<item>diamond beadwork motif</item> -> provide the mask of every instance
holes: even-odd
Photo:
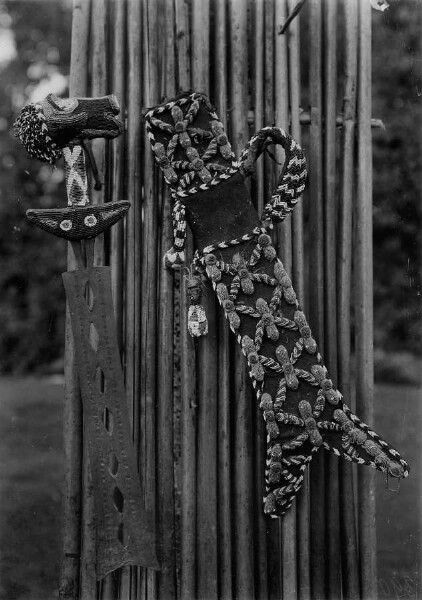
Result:
[[[269,235],[257,234],[253,240],[241,246],[242,251],[233,253],[230,262],[219,260],[217,251],[206,253],[198,261],[207,277],[211,280],[230,327],[235,334],[249,365],[249,374],[256,392],[267,430],[267,452],[265,476],[266,493],[264,499],[264,512],[272,516],[280,516],[286,512],[303,483],[304,469],[321,446],[350,461],[375,467],[394,477],[407,477],[408,466],[398,453],[352,413],[329,377],[305,316],[300,307],[290,279],[275,252]]]

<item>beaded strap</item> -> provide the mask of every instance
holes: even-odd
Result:
[[[265,206],[261,217],[262,221],[277,222],[282,221],[294,208],[305,188],[307,174],[305,157],[299,145],[286,133],[282,129],[274,127],[265,127],[257,132],[250,140],[241,154],[239,161],[239,170],[246,177],[254,171],[254,163],[267,146],[274,143],[282,146],[286,156],[283,171],[280,177],[279,183],[269,202]]]

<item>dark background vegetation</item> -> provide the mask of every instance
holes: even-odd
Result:
[[[422,150],[421,146],[422,136],[421,104],[422,100],[422,56],[421,52],[422,32],[422,3],[418,0],[398,0],[384,13],[373,12],[373,116],[382,119],[386,130],[373,130],[374,164],[374,300],[375,338],[376,358],[390,353],[391,378],[411,379],[412,375],[410,367],[413,363],[415,370],[419,372],[420,360],[412,361],[412,354],[421,357],[421,258]],[[389,375],[382,370],[382,360],[378,361],[380,379]]]
[[[5,65],[0,63],[0,162],[1,166],[0,193],[0,372],[22,373],[52,362],[63,354],[64,294],[60,275],[65,269],[66,248],[63,241],[28,225],[24,214],[28,208],[57,206],[65,203],[64,175],[61,165],[54,170],[48,165],[30,159],[13,133],[12,124],[21,107],[27,102],[37,85],[45,83],[48,94],[48,82],[55,83],[59,74],[67,75],[69,71],[70,53],[71,12],[69,2],[0,2],[0,28],[13,30],[16,49],[16,57]]]
[[[20,373],[43,368],[63,355],[63,327],[64,297],[60,274],[65,268],[65,247],[62,241],[29,226],[25,219],[25,210],[30,207],[49,207],[63,204],[65,196],[62,166],[55,169],[30,159],[13,135],[12,124],[20,108],[29,100],[35,88],[42,83],[47,93],[49,83],[55,83],[59,74],[68,76],[70,58],[71,2],[0,0],[0,32],[13,31],[16,55],[10,62],[0,63],[0,161],[1,167],[0,190],[0,373]],[[381,379],[412,381],[419,369],[421,322],[420,238],[421,222],[421,96],[422,92],[421,35],[421,0],[395,0],[385,13],[373,12],[373,116],[382,120],[387,128],[374,130],[374,273],[375,283],[374,306],[377,373]]]

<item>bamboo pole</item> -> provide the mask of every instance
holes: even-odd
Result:
[[[310,144],[309,219],[309,273],[309,288],[312,292],[309,305],[310,325],[318,340],[321,353],[323,354],[324,327],[323,250],[323,210],[322,193],[323,177],[322,154],[322,69],[321,50],[322,42],[321,5],[319,0],[311,0],[309,7],[310,61],[309,80],[311,113],[310,136]],[[310,472],[310,486],[311,500],[310,509],[311,533],[310,564],[312,597],[316,600],[326,599],[325,530],[325,473],[323,452],[318,452],[313,459]]]
[[[336,152],[337,48],[337,2],[326,2],[323,7],[324,33],[324,195],[324,218],[323,222],[324,236],[324,347],[324,359],[334,384],[337,385],[337,332],[336,309],[337,298],[336,263]],[[327,592],[329,600],[337,600],[341,592],[341,573],[339,527],[339,464],[338,457],[331,453],[325,456],[326,480],[326,509],[329,516],[326,522],[327,560]]]
[[[196,585],[196,437],[197,415],[196,388],[196,372],[194,342],[188,333],[187,324],[187,304],[186,279],[182,275],[180,282],[179,308],[180,312],[180,360],[181,382],[181,532],[180,565],[180,598],[194,598]],[[177,72],[178,90],[188,90],[191,86],[190,45],[189,8],[185,0],[176,0],[175,5],[176,28]],[[192,257],[192,237],[188,231],[186,249],[186,264],[190,264]]]
[[[262,482],[264,481],[266,430],[259,403],[255,402],[253,427],[254,431],[254,457],[255,505],[254,509],[256,514],[255,527],[255,591],[257,598],[268,598],[267,531],[267,519],[262,511],[263,493]],[[253,6],[253,36],[254,41],[253,48],[253,77],[252,82],[254,113],[254,133],[264,127],[264,38],[265,34],[264,23],[264,16],[265,4],[264,0],[255,0]],[[264,168],[263,157],[257,161],[251,188],[253,202],[257,209],[260,216],[264,206]]]
[[[124,365],[126,396],[130,420],[133,431],[133,439],[135,451],[138,457],[139,437],[139,406],[137,401],[139,392],[140,328],[141,305],[140,300],[141,272],[140,273],[142,231],[140,226],[141,222],[141,142],[139,101],[142,91],[140,75],[141,71],[141,45],[142,19],[141,4],[136,0],[128,0],[126,29],[127,33],[127,128],[126,153],[130,160],[127,164],[126,178],[128,198],[131,202],[131,208],[125,220],[125,271],[124,275],[125,287],[124,292],[125,302],[124,325]],[[122,582],[125,593],[129,592],[131,598],[136,598],[139,576],[139,567],[129,567],[130,578],[125,577]],[[140,483],[144,491],[144,475],[140,471]]]
[[[140,282],[141,274],[139,269],[141,253],[141,206],[140,200],[141,186],[141,145],[139,99],[141,95],[141,83],[139,74],[141,70],[140,34],[142,23],[141,6],[136,0],[129,0],[127,8],[128,64],[127,97],[127,145],[126,152],[131,158],[126,175],[128,199],[132,202],[131,207],[126,218],[125,281],[125,346],[124,359],[126,391],[129,412],[131,419],[135,448],[138,448],[139,428],[138,407],[135,399],[139,382],[139,373],[136,367],[139,363],[140,339]],[[142,486],[144,477],[140,473]]]
[[[185,279],[181,279],[180,292],[180,337],[181,403],[181,468],[182,472],[181,487],[181,540],[180,561],[181,565],[180,582],[180,598],[194,598],[196,586],[196,514],[197,510],[196,489],[196,440],[197,418],[196,381],[195,351],[193,339],[188,335],[187,321],[186,284]],[[186,252],[186,258],[189,263],[192,258],[192,240],[189,234]]]
[[[337,269],[338,273],[338,302],[337,306],[338,336],[338,372],[339,386],[348,404],[351,400],[351,360],[350,356],[351,328],[350,318],[351,302],[352,254],[352,208],[354,185],[354,159],[357,71],[357,3],[345,3],[343,6],[345,26],[344,39],[345,54],[344,63],[345,85],[343,103],[344,126],[343,124],[341,155],[342,159],[341,178],[341,189],[339,209],[339,244]],[[349,600],[356,600],[360,597],[353,482],[353,470],[351,464],[343,462],[340,467],[340,527],[343,589],[345,597]]]
[[[171,199],[167,186],[162,191],[161,214],[160,259],[158,263],[158,291],[157,394],[157,497],[158,519],[158,545],[161,569],[157,576],[158,598],[171,600],[177,597],[176,583],[174,491],[174,469],[173,460],[174,452],[173,419],[174,412],[173,399],[173,317],[173,273],[163,265],[164,254],[172,245],[172,232]],[[165,86],[165,94],[169,97],[174,97],[176,91],[175,72],[174,7],[173,3],[166,3],[165,36],[164,66],[163,71]]]
[[[252,488],[253,483],[252,474],[252,395],[243,355],[237,344],[234,350],[233,370],[234,374],[233,391],[233,437],[232,452],[234,489],[233,494],[233,538],[234,550],[233,554],[234,596],[238,598],[254,597],[253,515]],[[231,49],[229,70],[230,76],[229,100],[230,112],[230,137],[232,141],[234,152],[238,155],[245,145],[248,138],[247,114],[248,110],[248,77],[247,10],[246,5],[235,0],[229,0],[229,19],[230,23],[229,36]]]
[[[275,85],[274,78],[274,64],[275,60],[274,33],[275,5],[274,0],[266,0],[264,4],[265,8],[265,32],[264,45],[265,49],[264,68],[264,100],[263,104],[265,125],[272,125],[275,119],[274,106],[274,89]],[[267,526],[268,593],[270,599],[282,597],[282,574],[281,551],[281,519],[267,519]],[[275,172],[275,164],[271,157],[264,155],[264,203],[266,204],[270,199],[276,183]],[[277,230],[273,235],[277,238]]]
[[[107,9],[108,5],[106,0],[91,0],[92,4],[91,25],[91,51],[90,55],[91,65],[91,94],[93,97],[106,95],[107,91],[108,44],[106,37]],[[93,154],[99,170],[100,176],[104,179],[106,160],[106,139],[95,139],[91,142]],[[104,265],[104,234],[102,234],[95,239],[94,254],[94,265]],[[93,185],[91,185],[90,194],[93,204],[103,204],[107,198],[106,181],[101,190],[95,190]]]
[[[254,53],[253,57],[254,63],[254,78],[253,82],[254,98],[254,122],[255,132],[261,129],[264,125],[264,38],[265,34],[264,21],[265,0],[255,0],[254,9]],[[262,159],[256,163],[255,187],[256,205],[259,216],[261,215],[264,205],[264,176],[263,161]]]
[[[289,132],[289,86],[287,36],[278,34],[287,17],[287,0],[275,0],[275,29],[274,33],[275,47],[275,125]],[[282,563],[282,588],[283,598],[297,599],[297,572],[296,501],[283,518],[281,522],[281,554],[280,559]],[[278,250],[288,274],[292,272],[292,234],[291,219],[287,219],[277,227],[278,241]],[[284,153],[280,146],[275,146],[275,155],[279,164],[284,162]]]
[[[304,472],[304,482],[301,490],[298,495],[296,503],[297,515],[297,530],[296,534],[297,552],[297,573],[298,585],[297,595],[300,600],[308,600],[310,596],[310,562],[309,550],[310,540],[309,517],[309,470]],[[289,56],[289,93],[291,117],[291,134],[294,140],[301,144],[301,131],[299,107],[300,103],[300,93],[299,16],[290,25],[287,33]],[[298,295],[300,303],[304,306],[305,294],[304,269],[303,205],[300,200],[292,214],[292,265],[293,283]],[[295,0],[288,0],[288,13],[290,14],[296,4]]]
[[[108,22],[112,46],[111,51],[110,79],[111,85],[109,91],[115,94],[120,104],[122,121],[125,119],[126,103],[126,71],[125,67],[126,61],[125,29],[126,15],[126,3],[118,0],[111,0],[110,15]],[[123,340],[123,290],[124,280],[123,276],[124,270],[124,221],[119,221],[111,230],[110,253],[110,261],[114,310],[119,347],[122,348]],[[124,166],[125,132],[111,144],[111,152],[110,169],[111,173],[110,190],[110,201],[117,201],[126,197]]]
[[[171,600],[176,597],[174,509],[173,439],[173,374],[169,366],[173,366],[173,280],[172,275],[162,266],[159,278],[158,335],[157,398],[157,461],[158,513],[158,542],[161,570],[158,574],[158,597]],[[172,227],[170,197],[165,192],[161,214],[163,226],[161,234],[161,257],[172,245]]]
[[[207,314],[209,331],[208,335],[198,341],[197,352],[198,391],[197,470],[197,596],[215,598],[218,594],[217,521],[217,413],[218,393],[217,382],[219,377],[217,361],[218,356],[216,306],[214,295],[210,292],[204,294],[202,303]],[[209,93],[209,58],[210,6],[208,1],[200,0],[192,0],[192,58],[191,63],[193,90]]]
[[[75,600],[79,597],[79,587],[81,530],[82,441],[82,406],[76,370],[74,341],[71,326],[69,311],[66,307],[64,375],[65,379],[63,413],[63,437],[65,469],[64,476],[62,507],[63,518],[59,597],[64,599]],[[88,51],[90,23],[90,1],[74,0],[73,7],[70,79],[69,90],[70,96],[87,95],[87,67],[86,58]],[[67,258],[68,271],[75,268],[74,256],[69,243]]]
[[[140,370],[140,387],[138,401],[140,405],[140,467],[144,474],[145,507],[149,511],[152,520],[156,520],[156,436],[157,372],[157,288],[156,284],[158,271],[157,216],[157,192],[155,172],[155,163],[147,137],[143,133],[141,146],[143,150],[142,163],[143,186],[142,203],[141,308],[141,318],[140,361],[136,368]],[[146,0],[142,3],[142,17],[145,24],[142,45],[143,60],[142,65],[142,102],[144,107],[149,107],[159,102],[159,59],[158,30],[158,7],[156,1]],[[141,587],[145,586],[146,597],[152,600],[157,598],[156,575],[155,571],[142,569],[141,574],[146,580],[141,580]]]
[[[217,473],[218,496],[217,500],[218,512],[218,594],[221,600],[231,600],[233,583],[232,570],[232,516],[231,493],[231,478],[230,473],[231,465],[230,390],[230,334],[226,320],[220,311],[217,318],[218,326],[218,399],[217,416],[218,420],[217,451],[218,458]],[[214,77],[215,101],[216,109],[225,130],[227,130],[227,18],[226,10],[227,5],[225,0],[216,0],[214,7],[214,38],[215,42],[214,51]]]
[[[290,24],[287,35],[288,41],[289,73],[288,72],[289,101],[291,116],[291,133],[294,140],[300,143],[301,139],[301,133],[299,107],[300,107],[300,57],[299,53],[300,43],[299,22],[300,16]],[[292,273],[294,285],[301,303],[304,306],[304,253],[303,230],[303,203],[301,200],[292,212]],[[295,5],[295,0],[288,0],[288,13],[290,14]]]
[[[83,455],[84,464],[83,469],[82,490],[83,488],[82,503],[81,552],[80,575],[80,598],[97,598],[96,567],[96,527],[95,516],[94,489],[88,454],[88,449],[87,444],[84,444]]]
[[[87,445],[84,445],[83,512],[82,545],[81,598],[90,598],[99,593],[100,588],[96,581],[95,569],[96,557],[96,530],[94,492]],[[107,10],[106,0],[91,0],[91,35],[90,44],[91,50],[90,54],[91,62],[91,96],[95,97],[104,95],[107,91],[107,60],[108,48],[106,36]],[[106,151],[104,139],[97,139],[92,141],[92,150],[101,175],[104,180],[106,160],[105,155]],[[95,239],[94,254],[94,265],[104,265],[104,235],[100,235]],[[105,184],[102,190],[96,192],[91,185],[90,194],[93,204],[103,204],[106,198]],[[108,575],[103,582],[101,598],[106,598],[111,585],[111,575]]]
[[[230,478],[231,464],[231,445],[232,439],[230,425],[230,373],[231,369],[230,364],[229,330],[223,317],[219,314],[218,323],[218,369],[219,373],[218,390],[218,432],[217,445],[218,463],[217,467],[218,497],[218,584],[218,593],[222,600],[231,600],[232,596],[233,582],[232,550],[232,511]]]
[[[273,76],[274,80],[274,125],[288,132],[290,119],[289,110],[288,69],[287,39],[286,36],[278,34],[278,29],[285,21],[287,17],[287,4],[286,0],[275,0],[275,26],[273,31],[274,39],[274,65],[275,67]],[[278,241],[278,246],[281,257],[285,267],[290,274],[292,270],[292,242],[291,219],[287,219],[277,227]],[[275,147],[275,155],[278,163],[284,163],[284,152],[279,145]],[[275,171],[280,173],[280,167]]]
[[[372,241],[372,144],[370,123],[371,113],[371,6],[362,0],[359,4],[358,23],[358,101],[357,109],[358,121],[357,125],[358,141],[357,170],[356,229],[355,249],[356,303],[355,313],[356,321],[355,327],[357,411],[361,419],[371,427],[373,420],[373,304]],[[358,475],[359,546],[360,554],[361,582],[361,593],[364,600],[377,600],[376,542],[375,517],[375,471],[368,469],[360,469]]]

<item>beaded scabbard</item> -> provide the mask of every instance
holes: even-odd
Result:
[[[211,282],[231,329],[242,349],[267,429],[267,448],[265,478],[264,512],[274,517],[283,515],[290,506],[302,484],[306,467],[320,446],[358,464],[369,465],[398,479],[408,476],[408,465],[392,447],[351,412],[330,378],[289,277],[273,246],[270,234],[274,222],[283,220],[294,207],[306,185],[306,162],[301,149],[289,135],[276,127],[266,127],[253,136],[237,162],[217,114],[204,94],[190,93],[148,111],[145,118],[152,149],[173,197],[174,244],[165,257],[166,266],[176,267],[183,263],[186,220],[191,227],[197,249],[188,288],[191,303],[188,320],[190,333],[198,337],[207,333],[206,315],[200,303],[202,277]],[[282,145],[285,153],[285,164],[278,186],[260,218],[252,205],[244,179],[253,172],[255,160],[268,144]]]

